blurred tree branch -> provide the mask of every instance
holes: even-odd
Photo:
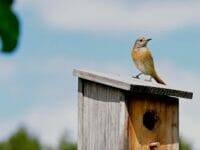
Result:
[[[17,17],[14,12],[13,13],[12,7],[14,0],[0,0],[0,31],[1,45],[2,45],[1,50],[4,52],[9,53],[14,51],[18,43],[19,35],[19,22]]]

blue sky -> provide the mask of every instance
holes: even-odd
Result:
[[[196,149],[200,149],[200,144],[198,143],[200,128],[199,130],[200,120],[198,117],[200,103],[198,102],[200,95],[198,91],[200,83],[199,77],[200,73],[200,63],[199,59],[200,51],[200,16],[199,10],[200,3],[196,1],[175,1],[161,2],[154,0],[150,2],[141,1],[137,2],[114,0],[104,1],[96,0],[92,1],[80,0],[45,0],[41,1],[37,0],[17,0],[15,4],[15,9],[21,21],[21,32],[20,43],[15,53],[11,55],[6,55],[2,54],[0,57],[0,79],[1,83],[0,88],[1,92],[0,111],[0,121],[5,123],[0,125],[1,130],[0,139],[4,139],[12,133],[21,125],[25,125],[45,143],[56,144],[63,131],[68,130],[71,136],[76,140],[77,112],[76,103],[77,105],[77,80],[72,75],[72,68],[81,68],[103,72],[107,72],[127,76],[138,73],[131,60],[130,54],[133,43],[138,36],[144,35],[154,39],[148,44],[152,51],[158,72],[169,85],[194,91],[194,99],[191,101],[181,99],[180,112],[180,128],[181,134],[191,141]]]

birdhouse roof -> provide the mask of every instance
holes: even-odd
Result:
[[[168,86],[152,82],[144,81],[143,80],[130,77],[123,77],[115,75],[108,74],[95,72],[93,71],[88,71],[84,70],[74,69],[73,71],[73,75],[74,75],[82,79],[83,79],[98,83],[113,87],[127,91],[140,93],[157,94],[157,95],[170,96],[183,98],[192,99],[193,95],[193,93],[189,91],[186,91],[178,89],[172,88]]]

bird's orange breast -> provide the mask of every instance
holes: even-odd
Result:
[[[155,70],[154,72],[154,66],[153,59],[150,52],[148,48],[143,48],[138,50],[134,49],[132,51],[132,58],[136,66],[142,73],[147,74],[154,74]]]
[[[137,62],[136,61],[142,62],[146,60],[146,58],[147,60],[150,54],[148,49],[144,49],[142,50],[134,50],[132,51],[132,55],[133,61]]]

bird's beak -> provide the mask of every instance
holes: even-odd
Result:
[[[146,40],[148,41],[146,42],[148,42],[153,39],[150,38]]]

